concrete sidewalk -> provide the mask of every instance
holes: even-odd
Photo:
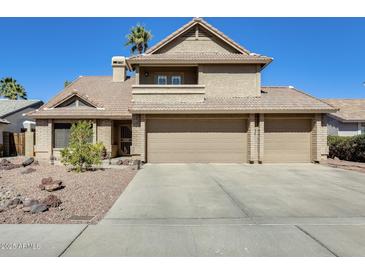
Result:
[[[32,257],[49,256],[53,257],[60,256],[67,248],[80,234],[86,227],[86,225],[70,224],[0,224],[0,257]]]

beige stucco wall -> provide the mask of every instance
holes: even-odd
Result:
[[[259,69],[257,65],[200,65],[199,68],[198,84],[205,85],[206,95],[207,97],[211,96],[215,97],[220,96],[226,97],[230,96],[235,97],[239,97],[260,96],[261,92],[260,77]]]

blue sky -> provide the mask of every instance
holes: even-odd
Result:
[[[352,98],[365,97],[365,47],[365,18],[204,18],[211,24],[251,51],[273,57],[274,61],[264,70],[262,77],[263,85],[292,85],[320,98]],[[151,30],[154,36],[150,44],[151,46],[190,20],[192,18],[0,18],[1,41],[0,46],[0,77],[11,76],[15,78],[26,88],[29,98],[38,98],[46,101],[62,89],[64,81],[74,79],[81,75],[111,75],[111,56],[116,55],[130,55],[129,49],[124,47],[125,37],[131,26],[141,23]]]

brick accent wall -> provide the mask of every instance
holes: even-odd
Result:
[[[258,162],[261,163],[263,162],[264,158],[264,114],[259,114],[259,118],[258,133]]]
[[[257,143],[257,134],[255,126],[255,114],[251,114],[249,115],[248,124],[248,129],[247,133],[248,139],[248,161],[249,163],[253,163],[257,162],[257,158],[258,154],[257,152],[258,148]]]
[[[137,114],[133,114],[132,117],[132,142],[131,153],[133,157],[133,159],[137,159],[142,161],[146,161],[146,157],[145,152],[146,150],[145,146],[146,142],[146,117],[145,115]]]
[[[113,121],[111,120],[97,120],[97,125],[96,134],[97,136],[96,141],[98,142],[102,142],[104,145],[108,153],[112,153],[112,135]]]
[[[321,114],[315,114],[312,124],[312,160],[316,162],[326,161],[328,152],[327,137],[327,127],[325,119],[325,115]]]
[[[35,146],[35,155],[37,158],[44,159],[49,159],[51,155],[52,151],[52,130],[53,126],[52,124],[52,120],[42,119],[37,119],[36,122],[36,126],[35,130],[36,134],[35,139],[36,137]]]

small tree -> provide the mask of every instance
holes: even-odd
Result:
[[[92,144],[91,140],[93,133],[92,127],[92,123],[88,121],[80,121],[73,124],[70,131],[70,138],[68,147],[64,148],[61,152],[61,162],[67,166],[71,166],[78,172],[80,172],[89,169],[93,165],[99,165],[101,162],[101,155],[104,145],[101,143]]]

